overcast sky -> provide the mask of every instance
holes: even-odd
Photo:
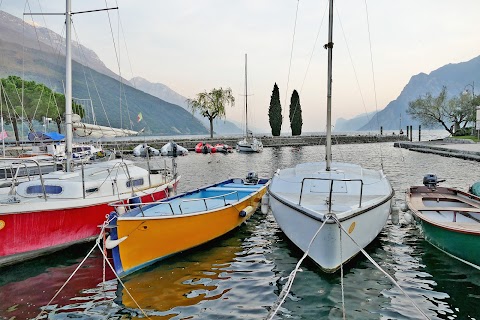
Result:
[[[231,87],[236,99],[235,107],[227,109],[227,118],[244,122],[244,54],[248,54],[249,123],[265,132],[269,131],[268,108],[274,83],[279,85],[284,118],[283,131],[289,131],[288,106],[293,89],[299,90],[303,116],[303,132],[325,130],[326,99],[326,73],[327,55],[323,46],[327,41],[327,0],[107,0],[72,0],[73,12],[119,6],[119,10],[110,12],[110,17],[104,12],[75,15],[74,22],[79,41],[96,52],[108,67],[118,73],[118,66],[111,33],[112,28],[119,54],[122,75],[126,78],[140,76],[150,81],[163,83],[184,96],[193,98],[196,93],[220,87]],[[467,61],[480,55],[480,0],[343,0],[335,2],[333,66],[333,121],[339,117],[348,118],[384,107],[398,96],[411,77],[421,72],[428,73],[446,64]],[[33,12],[61,12],[65,10],[65,0],[0,0],[0,9],[22,18],[27,2]],[[36,22],[61,34],[64,17],[35,17]],[[297,6],[298,12],[292,53],[292,44]],[[119,32],[118,15],[123,28]]]

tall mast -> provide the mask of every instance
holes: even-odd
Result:
[[[247,54],[245,54],[245,111],[246,135],[247,139],[248,137],[248,106],[247,99],[248,101],[247,92]]]
[[[326,170],[330,172],[332,159],[331,144],[331,110],[332,88],[332,58],[333,44],[332,40],[333,36],[333,0],[329,0],[329,21],[328,42],[325,46],[328,50],[328,61],[327,96],[327,125],[326,140]]]
[[[69,172],[71,171],[70,164],[72,156],[72,142],[73,138],[72,125],[72,70],[71,47],[71,0],[66,0],[66,66],[66,72],[65,95],[65,120],[66,142],[66,171]]]

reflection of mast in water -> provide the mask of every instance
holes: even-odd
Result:
[[[234,237],[210,243],[207,249],[205,245],[183,255],[170,258],[125,278],[123,282],[141,308],[158,311],[167,311],[177,307],[192,306],[207,300],[215,300],[220,298],[232,288],[225,287],[226,282],[221,281],[229,279],[228,273],[232,272],[231,264],[235,261],[235,257],[243,250],[237,238]],[[117,290],[117,302],[129,308],[137,309],[136,305],[120,283]]]

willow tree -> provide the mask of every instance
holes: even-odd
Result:
[[[210,124],[210,137],[213,138],[213,120],[218,117],[219,118],[224,118],[226,114],[225,106],[227,105],[234,106],[235,99],[232,95],[232,91],[230,88],[224,89],[220,88],[218,89],[214,88],[209,92],[204,92],[196,94],[196,99],[187,99],[187,102],[193,114],[197,112],[201,115],[209,120]]]
[[[467,124],[475,120],[475,107],[476,103],[480,102],[475,96],[471,97],[467,95],[461,94],[448,100],[446,87],[443,87],[438,96],[433,96],[430,92],[409,103],[407,113],[412,116],[413,119],[417,120],[423,125],[428,128],[433,127],[439,124],[452,135],[460,129],[466,128]]]
[[[272,92],[268,113],[269,117],[269,121],[273,137],[274,136],[279,136],[281,132],[282,120],[282,110],[280,101],[279,88],[275,82]]]
[[[295,90],[294,90],[291,97],[290,104],[289,113],[290,125],[292,133],[293,136],[300,135],[301,135],[303,122],[302,119],[302,112],[300,103],[300,99],[297,91]]]

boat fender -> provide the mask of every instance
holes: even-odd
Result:
[[[413,217],[410,212],[405,212],[404,215],[404,219],[407,224],[411,224],[413,221]]]
[[[128,237],[129,236],[125,236],[121,238],[116,240],[112,240],[110,236],[110,234],[105,241],[105,247],[108,249],[112,249],[118,246],[121,242],[125,241]]]
[[[392,206],[391,212],[390,217],[391,215],[391,220],[393,224],[398,225],[399,223],[399,216],[400,208],[397,206]]]
[[[118,215],[119,216],[125,213],[126,211],[126,210],[125,206],[121,205],[116,207],[115,206],[115,211]]]
[[[263,195],[261,199],[261,212],[264,214],[268,213],[269,207],[269,196],[267,193]]]
[[[403,201],[400,205],[400,207],[399,207],[402,212],[405,212],[409,210],[409,209],[406,203],[404,202]]]
[[[135,208],[139,206],[142,202],[141,203],[141,198],[139,196],[135,196],[128,199],[128,203],[130,204],[129,208],[130,210]]]
[[[253,206],[248,206],[243,209],[243,210],[239,212],[239,216],[242,217],[242,218],[252,214],[254,210]]]

